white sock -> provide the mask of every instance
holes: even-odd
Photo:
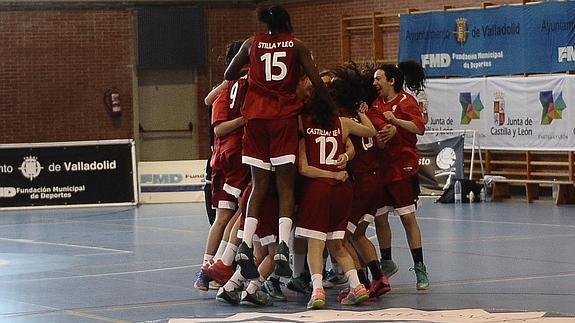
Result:
[[[279,242],[280,244],[283,240],[286,244],[288,244],[292,227],[293,222],[291,218],[287,217],[280,217],[278,222],[279,228]]]
[[[323,284],[322,280],[323,278],[321,274],[312,274],[311,277],[312,284],[313,290],[319,289],[323,289]]]
[[[294,254],[293,257],[293,277],[296,278],[300,276],[305,270],[305,268],[306,254]]]
[[[222,256],[221,259],[224,264],[228,266],[232,264],[234,260],[236,252],[237,252],[238,246],[228,242],[228,243]]]
[[[212,260],[214,256],[213,255],[205,254],[204,253],[203,264],[210,262],[210,260]]]
[[[253,244],[253,237],[256,231],[258,223],[258,219],[257,219],[253,217],[246,217],[245,222],[244,220],[243,238],[243,242],[245,242],[248,247],[252,248]]]
[[[213,256],[214,260],[222,259],[221,258],[225,250],[227,243],[227,241],[221,240],[215,255]]]
[[[224,286],[223,285],[224,290],[229,292],[234,291],[237,287],[241,286],[242,282],[246,280],[245,279],[241,274],[239,267],[238,268],[232,276]]]
[[[247,288],[246,287],[246,292],[253,295],[255,293],[259,290],[266,279],[261,276],[259,278],[255,280],[251,280]]]
[[[353,269],[345,273],[345,275],[348,279],[349,284],[352,289],[358,286],[360,283],[356,269]]]

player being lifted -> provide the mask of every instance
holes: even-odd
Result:
[[[227,80],[236,79],[244,65],[249,64],[250,70],[248,78],[249,86],[241,113],[246,121],[243,142],[243,163],[250,165],[253,187],[248,203],[244,229],[243,242],[238,249],[236,260],[244,277],[251,279],[259,277],[253,258],[253,236],[256,229],[261,211],[262,202],[267,193],[273,170],[275,174],[279,203],[279,242],[275,258],[275,272],[278,276],[291,277],[291,269],[289,265],[289,249],[287,244],[292,226],[292,218],[294,206],[294,182],[296,171],[295,163],[298,146],[298,127],[297,116],[304,104],[296,95],[296,89],[302,70],[310,79],[318,95],[331,105],[333,104],[313,62],[310,52],[303,43],[292,35],[292,27],[289,13],[280,5],[258,9],[258,19],[266,24],[268,32],[255,35],[247,39],[226,70],[224,75]]]

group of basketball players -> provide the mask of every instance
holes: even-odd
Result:
[[[404,227],[413,259],[417,290],[426,290],[429,284],[423,258],[420,230],[416,220],[418,156],[416,146],[416,135],[423,134],[425,126],[420,108],[415,98],[404,89],[418,92],[424,88],[424,70],[413,61],[398,64],[360,67],[352,64],[319,73],[309,51],[301,41],[293,36],[289,14],[282,6],[258,9],[258,19],[266,25],[269,32],[255,35],[242,42],[233,42],[227,47],[225,81],[209,93],[205,103],[212,106],[212,124],[216,138],[210,164],[212,168],[212,205],[217,211],[208,235],[202,268],[195,283],[197,289],[207,291],[211,280],[219,285],[216,299],[227,303],[264,306],[286,299],[281,290],[280,277],[288,279],[287,288],[309,295],[308,309],[321,309],[326,305],[325,289],[339,283],[348,283],[337,298],[341,304],[356,305],[391,291],[389,278],[399,270],[391,257],[391,232],[388,220],[389,212],[398,214]],[[365,235],[368,225],[374,222],[376,228],[381,260],[374,245]],[[325,267],[327,253],[331,256],[332,269],[328,274]]]

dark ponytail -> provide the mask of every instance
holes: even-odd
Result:
[[[425,80],[426,79],[424,69],[416,61],[403,61],[397,66],[389,64],[383,64],[377,68],[384,71],[388,81],[393,79],[395,80],[394,89],[397,92],[403,91],[404,85],[409,89],[417,94],[425,89]]]
[[[257,11],[257,17],[259,21],[269,26],[272,22],[273,17],[269,8],[258,8]]]
[[[405,86],[410,90],[416,93],[416,96],[420,92],[424,90],[425,86],[425,78],[426,80],[425,72],[422,66],[415,61],[411,60],[402,62],[398,63],[398,68],[404,76],[405,80]]]
[[[291,34],[293,31],[289,14],[286,9],[281,6],[274,6],[267,8],[258,8],[257,13],[258,20],[266,25],[269,32],[276,33],[286,33]]]

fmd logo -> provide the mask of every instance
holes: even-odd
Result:
[[[564,47],[558,47],[558,61],[559,63],[566,62],[575,62],[575,46],[566,46]]]
[[[0,187],[0,197],[9,198],[7,197],[12,197],[16,196],[16,188],[14,187]]]
[[[181,183],[183,180],[183,176],[180,174],[145,174],[140,176],[141,185],[142,184],[174,184]]]
[[[450,55],[446,53],[438,53],[434,54],[422,54],[421,57],[422,67],[427,68],[425,67],[436,68],[445,68],[450,66],[451,60]]]

